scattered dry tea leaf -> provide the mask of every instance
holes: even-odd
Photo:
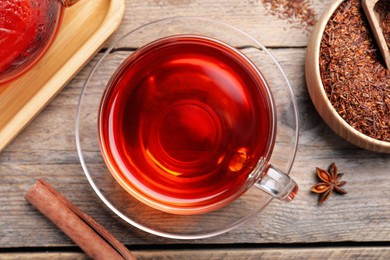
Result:
[[[297,27],[305,30],[309,30],[309,28],[313,26],[316,22],[316,14],[312,6],[312,0],[261,0],[264,6],[268,13],[281,19],[286,20],[291,24],[300,25]]]

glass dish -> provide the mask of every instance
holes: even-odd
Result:
[[[235,47],[250,59],[259,68],[271,89],[275,102],[277,113],[277,126],[276,141],[270,162],[288,174],[291,170],[297,149],[298,139],[298,129],[297,106],[291,86],[284,72],[275,59],[265,47],[246,33],[228,24],[204,18],[188,17],[178,17],[156,21],[137,28],[124,36],[116,43],[108,49],[94,67],[85,84],[81,93],[76,117],[76,144],[82,167],[87,178],[99,198],[116,214],[126,222],[149,233],[164,237],[179,239],[196,239],[210,237],[224,233],[241,225],[260,213],[271,201],[271,197],[256,187],[252,187],[244,194],[223,208],[203,214],[193,215],[175,215],[159,211],[140,202],[127,193],[114,179],[107,168],[99,150],[98,131],[97,127],[98,113],[101,97],[108,82],[115,71],[128,56],[140,47],[152,41],[168,36],[184,34],[190,34],[201,35],[217,39]]]

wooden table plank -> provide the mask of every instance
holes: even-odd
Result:
[[[386,260],[390,258],[390,248],[386,247],[370,247],[368,248],[342,247],[340,248],[312,248],[308,249],[304,248],[292,249],[279,248],[275,249],[227,249],[185,250],[166,250],[132,251],[138,260],[147,259],[152,259],[156,260],[163,259],[175,259],[196,260],[200,259],[217,260],[237,260],[278,259],[298,259],[303,260],[320,259],[337,260],[341,259],[348,260],[353,260],[357,259],[362,260]],[[54,253],[12,253],[0,254],[0,259],[7,260],[22,260],[27,259],[31,260],[60,259],[65,260],[69,259],[76,260],[81,260],[90,259],[82,253]]]
[[[305,49],[276,49],[272,51],[282,65],[290,79],[299,103],[301,129],[299,149],[291,175],[297,180],[301,190],[296,200],[288,205],[275,200],[251,223],[223,235],[208,239],[191,241],[196,244],[249,243],[305,243],[329,241],[390,241],[390,195],[388,187],[390,180],[390,155],[374,153],[357,148],[336,136],[323,122],[315,111],[306,91],[303,72]],[[184,243],[188,242],[160,238],[140,231],[125,223],[108,210],[93,192],[86,179],[79,164],[74,141],[74,125],[78,95],[92,65],[90,63],[64,90],[0,156],[0,247],[29,247],[74,245],[71,241],[28,204],[22,197],[38,178],[45,178],[83,210],[92,216],[110,230],[123,242],[129,245]],[[315,166],[326,168],[332,161],[336,161],[340,171],[345,172],[344,179],[349,182],[345,187],[349,194],[342,196],[334,195],[321,207],[316,205],[317,197],[308,191],[315,182]]]
[[[225,0],[215,0],[211,1],[207,0],[133,0],[126,2],[126,12],[121,25],[114,37],[109,41],[112,43],[119,37],[124,34],[137,27],[156,20],[172,17],[181,16],[197,16],[206,17],[228,23],[235,26],[240,29],[245,31],[267,46],[280,47],[302,47],[306,46],[310,36],[311,26],[307,30],[303,28],[301,24],[295,20],[291,21],[278,17],[279,13],[272,15],[269,9],[265,8],[261,0],[249,0],[245,1]],[[333,0],[317,0],[315,1],[305,1],[313,4],[308,6],[313,9],[318,19]]]
[[[299,149],[291,175],[297,180],[301,190],[296,200],[288,205],[275,201],[249,224],[223,235],[208,239],[191,241],[196,244],[273,243],[298,243],[352,241],[390,241],[390,155],[374,153],[357,148],[338,137],[325,125],[316,112],[308,96],[304,78],[304,59],[309,33],[271,15],[267,15],[260,1],[250,0],[246,1],[224,0],[133,0],[127,2],[126,15],[119,30],[108,43],[113,42],[126,32],[146,22],[177,15],[199,15],[224,21],[234,25],[248,32],[268,46],[277,47],[271,50],[285,70],[293,86],[300,110],[300,123],[301,127]],[[36,119],[0,155],[0,248],[64,246],[74,245],[71,241],[26,202],[22,197],[38,178],[45,178],[73,202],[110,230],[123,242],[130,245],[165,244],[188,243],[188,241],[180,241],[160,238],[140,231],[126,224],[107,209],[94,193],[83,174],[77,155],[74,138],[75,113],[79,94],[93,63],[86,66]],[[322,207],[316,205],[317,197],[308,190],[315,182],[315,166],[325,168],[334,160],[348,182],[345,188],[349,193],[344,196],[333,195]],[[380,257],[389,255],[388,248],[342,249],[340,255],[364,254]],[[332,1],[330,0],[313,1],[315,10],[319,15]],[[305,257],[301,250],[289,249],[291,256]],[[313,256],[332,256],[332,249],[324,253],[322,248],[318,254],[313,252]],[[278,250],[274,250],[269,256],[278,255]],[[179,252],[186,256],[194,254]],[[145,253],[144,257],[151,257]],[[237,256],[234,252],[228,253]]]

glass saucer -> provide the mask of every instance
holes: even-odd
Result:
[[[77,148],[82,167],[87,178],[94,190],[103,202],[116,214],[126,222],[149,233],[164,237],[178,239],[196,239],[209,237],[221,234],[231,230],[246,222],[261,212],[273,198],[254,186],[236,200],[221,209],[198,215],[175,215],[159,211],[140,202],[127,193],[114,179],[107,168],[101,155],[99,147],[97,122],[100,100],[107,84],[113,74],[120,64],[132,53],[149,42],[168,36],[184,34],[192,34],[205,36],[217,39],[233,46],[247,56],[259,68],[267,82],[274,97],[277,113],[277,126],[276,141],[270,162],[281,170],[288,174],[291,169],[297,149],[298,141],[298,130],[297,105],[289,82],[281,67],[265,47],[246,33],[228,24],[204,18],[190,17],[178,17],[156,21],[142,26],[128,33],[106,51],[100,60],[96,63],[83,88],[80,96],[76,118],[76,140]]]

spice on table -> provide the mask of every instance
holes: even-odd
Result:
[[[316,14],[312,6],[312,0],[261,0],[264,6],[268,13],[281,19],[286,20],[291,24],[298,24],[301,29],[307,30],[311,27],[316,23]]]
[[[347,194],[347,191],[340,187],[344,185],[348,182],[344,181],[340,181],[340,180],[343,175],[343,173],[338,173],[335,163],[332,163],[329,167],[329,171],[326,171],[317,167],[316,172],[318,177],[322,182],[318,183],[311,188],[312,192],[320,194],[319,201],[319,205],[325,202],[333,191],[335,190],[337,192],[341,194]]]
[[[87,255],[94,259],[135,259],[132,253],[109,232],[92,218],[80,210],[44,180],[40,180],[26,193],[25,198],[44,215],[48,218],[76,243]]]
[[[337,9],[332,16],[325,28],[321,42],[319,63],[322,82],[328,98],[335,109],[342,118],[350,125],[358,131],[366,135],[375,139],[390,142],[390,70],[386,69],[385,65],[370,29],[369,25],[364,13],[360,0],[345,0]]]

